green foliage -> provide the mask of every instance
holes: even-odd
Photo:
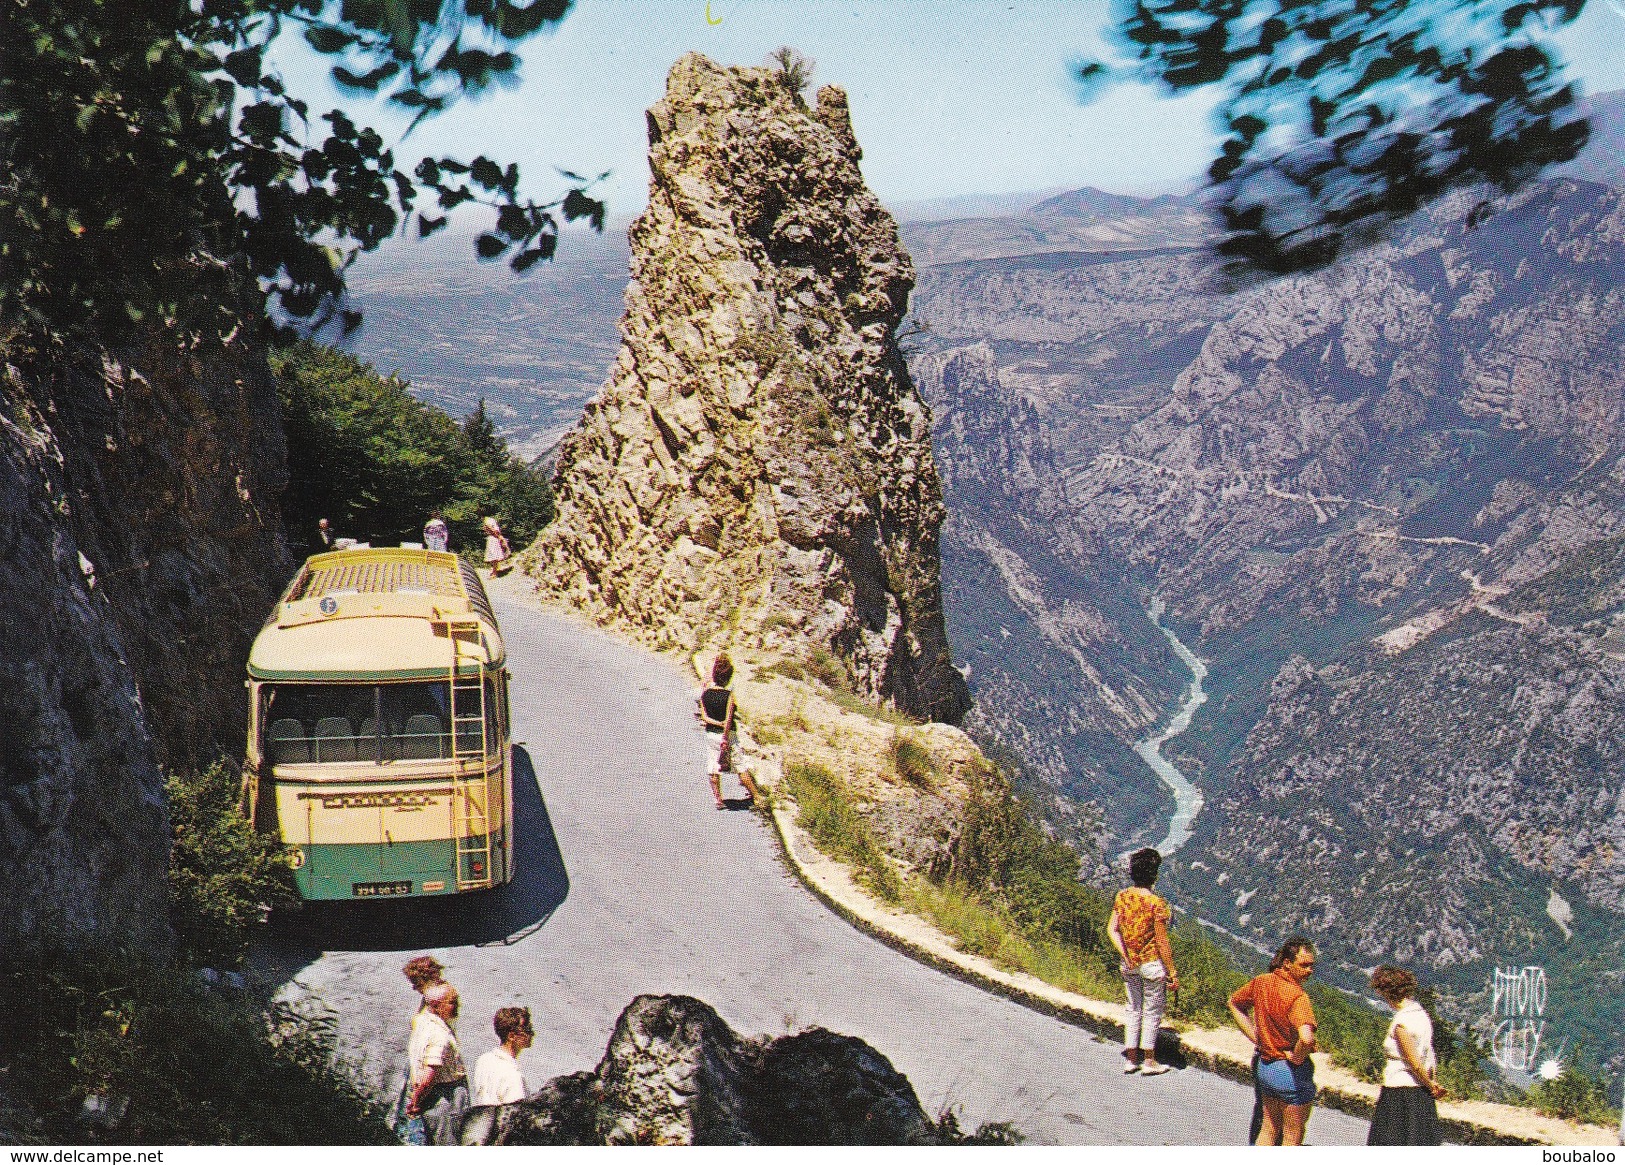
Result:
[[[1178,91],[1220,84],[1225,94],[1217,115],[1227,137],[1209,171],[1230,234],[1220,250],[1272,273],[1328,263],[1349,243],[1455,187],[1486,181],[1510,191],[1547,165],[1572,159],[1587,139],[1587,123],[1573,114],[1574,88],[1566,84],[1550,38],[1584,6],[1584,0],[1401,0],[1378,4],[1341,0],[1117,0],[1119,41],[1137,59],[1132,74]],[[1094,62],[1080,67],[1079,77],[1090,89],[1111,78],[1113,70]]]
[[[1332,987],[1311,981],[1306,986],[1315,1010],[1317,1043],[1331,1054],[1332,1059],[1362,1080],[1374,1082],[1380,1080],[1385,1059],[1383,1045],[1388,1021],[1363,1004],[1354,1002]]]
[[[334,348],[303,341],[273,354],[288,443],[289,483],[282,507],[290,531],[313,533],[319,518],[327,516],[337,534],[379,544],[421,540],[423,524],[434,510],[441,510],[451,531],[453,548],[482,554],[481,515],[494,513],[514,547],[526,546],[553,516],[552,494],[543,476],[511,455],[480,406],[462,427],[435,408],[413,399],[406,380],[378,375],[373,368]]]
[[[1062,988],[1095,998],[1110,998],[1122,992],[1121,981],[1114,968],[1108,969],[1096,953],[1058,940],[1046,932],[1021,927],[1001,903],[958,883],[935,884],[924,880],[913,880],[906,889],[905,905],[954,939],[961,950],[987,959],[1006,969],[1026,973]]]
[[[0,1140],[83,1144],[87,1130],[79,1121],[83,1100],[94,1095],[114,1105],[129,1102],[123,1118],[97,1138],[131,1144],[390,1144],[393,1140],[353,1070],[336,1057],[332,1016],[278,1005],[263,1015],[246,991],[206,987],[192,971],[127,961],[24,966],[0,974],[0,1006],[8,1018],[4,1056],[9,1106],[30,1118],[24,1127],[0,1127]]]
[[[1550,1116],[1602,1125],[1613,1125],[1619,1116],[1618,1107],[1610,1100],[1606,1078],[1602,1073],[1589,1071],[1581,1063],[1578,1051],[1566,1056],[1561,1073],[1555,1080],[1539,1080],[1529,1091],[1528,1100],[1539,1112]]]
[[[296,901],[291,869],[280,846],[267,836],[255,832],[240,811],[240,776],[235,766],[221,759],[200,774],[170,774],[165,781],[173,833],[169,873],[171,924],[185,953],[203,964],[224,968],[238,967],[246,956],[251,932],[267,908],[291,905]]]
[[[935,759],[929,750],[912,736],[894,731],[888,744],[887,761],[898,779],[922,790],[932,789],[939,774]]]
[[[840,779],[820,765],[794,759],[784,767],[784,779],[787,790],[798,805],[797,824],[808,832],[823,852],[853,867],[860,883],[887,902],[897,902],[902,892],[902,882],[864,819],[851,805],[849,794]]]
[[[808,649],[805,661],[805,671],[813,679],[834,691],[850,691],[851,683],[850,674],[845,664],[829,650],[818,644],[812,644]]]
[[[1469,1032],[1458,1032],[1454,1025],[1443,1017],[1432,992],[1424,988],[1419,999],[1429,1015],[1433,1025],[1433,1044],[1437,1063],[1436,1080],[1456,1099],[1482,1099],[1486,1097],[1490,1078],[1486,1051]]]
[[[806,57],[790,46],[781,46],[768,55],[768,65],[776,70],[780,79],[787,89],[798,95],[809,85],[817,62]]]
[[[1197,922],[1177,921],[1169,936],[1181,984],[1173,1014],[1205,1027],[1223,1027],[1231,1023],[1228,1007],[1228,997],[1248,979],[1215,943],[1205,935]]]
[[[788,659],[779,659],[759,670],[761,675],[779,675],[794,681],[803,682],[808,678],[807,672],[795,661]]]
[[[603,206],[585,194],[591,182],[571,174],[566,196],[542,205],[519,196],[519,170],[485,159],[424,158],[408,174],[378,132],[335,110],[315,115],[268,63],[270,46],[285,29],[302,29],[309,47],[334,59],[332,78],[350,92],[379,93],[421,119],[515,74],[519,60],[509,47],[563,17],[570,0],[425,0],[415,3],[341,3],[334,0],[215,0],[193,5],[136,0],[0,0],[0,317],[20,316],[50,334],[84,324],[106,333],[133,322],[171,320],[197,336],[225,336],[244,323],[259,324],[268,298],[281,319],[324,321],[340,308],[347,264],[415,218],[420,237],[445,226],[447,211],[466,202],[490,207],[493,224],[477,241],[477,254],[488,259],[512,252],[511,267],[520,272],[555,251],[559,216],[602,224]],[[228,266],[256,281],[262,295],[245,303],[199,284],[198,270]]]

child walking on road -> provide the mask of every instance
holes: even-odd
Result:
[[[1157,1061],[1155,1051],[1157,1036],[1165,1012],[1168,989],[1179,989],[1167,929],[1172,914],[1168,902],[1152,892],[1162,861],[1159,851],[1145,847],[1130,856],[1131,886],[1117,893],[1108,929],[1109,936],[1120,957],[1127,998],[1124,1044],[1125,1073],[1152,1076],[1168,1073],[1170,1067]]]

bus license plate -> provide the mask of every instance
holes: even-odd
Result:
[[[388,882],[360,882],[352,884],[352,894],[356,897],[362,897],[404,895],[412,893],[413,884],[411,881],[392,881]]]

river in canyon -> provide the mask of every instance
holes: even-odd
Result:
[[[1173,630],[1160,621],[1166,606],[1160,598],[1153,598],[1147,615],[1169,641],[1175,653],[1191,672],[1192,680],[1177,710],[1163,728],[1134,745],[1137,753],[1174,795],[1175,809],[1170,818],[1167,834],[1155,847],[1166,857],[1180,849],[1191,838],[1193,822],[1203,807],[1203,794],[1176,766],[1162,755],[1161,749],[1165,743],[1188,729],[1197,711],[1208,698],[1202,684],[1209,671],[1204,662],[1179,639]]]

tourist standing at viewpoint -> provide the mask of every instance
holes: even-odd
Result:
[[[469,1105],[467,1075],[454,1027],[460,1004],[458,993],[448,984],[441,982],[430,986],[424,991],[425,1015],[415,1024],[408,1051],[410,1093],[404,1111],[408,1118],[421,1117],[425,1124],[428,1143],[434,1145],[458,1145],[461,1126]]]
[[[1129,857],[1131,886],[1117,893],[1107,932],[1118,953],[1127,997],[1123,1055],[1125,1059],[1124,1072],[1153,1076],[1169,1072],[1169,1067],[1156,1060],[1155,1049],[1169,989],[1178,991],[1178,980],[1167,930],[1172,912],[1166,900],[1152,892],[1160,868],[1161,856],[1155,848],[1142,848]]]
[[[1236,1026],[1253,1042],[1259,1053],[1254,1079],[1263,1101],[1263,1121],[1257,1145],[1301,1145],[1316,1095],[1311,1054],[1315,1049],[1316,1022],[1312,1004],[1302,984],[1312,973],[1316,962],[1314,947],[1306,938],[1289,937],[1271,963],[1269,972],[1254,978],[1230,996],[1229,1008]]]
[[[509,543],[502,532],[497,519],[493,516],[487,516],[483,519],[482,526],[486,536],[485,562],[495,576],[505,574],[511,568]]]
[[[437,511],[432,513],[423,530],[424,545],[427,550],[439,552],[447,551],[449,543],[449,529],[441,513]]]
[[[486,1053],[476,1062],[473,1074],[473,1104],[477,1107],[515,1103],[528,1098],[528,1088],[518,1062],[518,1056],[533,1043],[535,1037],[528,1008],[505,1007],[498,1010],[493,1017],[493,1027],[499,1042],[498,1047]]]
[[[1386,965],[1377,967],[1370,978],[1371,986],[1395,1011],[1384,1041],[1385,1060],[1380,1093],[1374,1110],[1367,1145],[1441,1145],[1436,1103],[1447,1092],[1435,1079],[1436,1066],[1431,1018],[1418,1001],[1418,983],[1412,972]]]

